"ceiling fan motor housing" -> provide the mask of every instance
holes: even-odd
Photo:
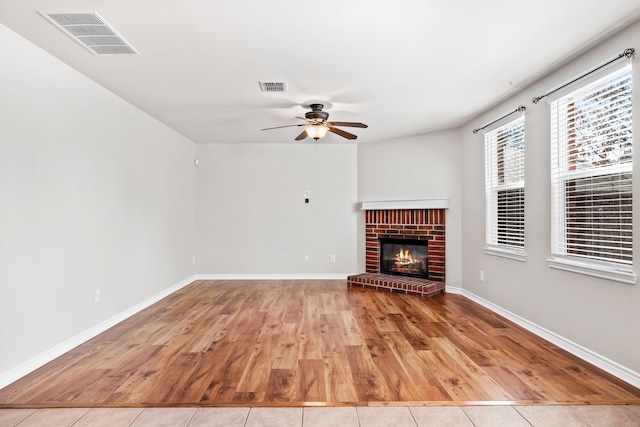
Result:
[[[310,107],[312,111],[305,113],[305,117],[309,120],[311,120],[319,122],[323,122],[327,120],[329,116],[329,113],[322,111],[323,104],[311,104]]]

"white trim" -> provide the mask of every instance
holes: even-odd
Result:
[[[407,209],[449,209],[449,199],[419,199],[417,200],[404,200],[382,201],[363,201],[362,200],[360,210],[384,210]]]
[[[599,264],[592,262],[582,262],[570,259],[558,257],[552,257],[547,260],[548,267],[552,268],[606,279],[629,284],[636,284],[637,275],[631,271],[619,269],[603,264]]]
[[[462,295],[463,291],[464,290],[460,287],[456,287],[447,285],[445,285],[445,292],[451,294],[453,294]]]
[[[636,387],[640,388],[640,374],[582,346],[517,315],[478,296],[470,292],[463,289],[462,295],[498,314],[515,323],[527,330],[567,351],[585,361],[590,363],[616,377]]]
[[[157,294],[102,322],[53,347],[23,363],[7,371],[0,374],[0,389],[5,387],[39,368],[67,352],[91,339],[110,328],[157,302],[191,283],[196,279],[195,274],[162,291]]]
[[[485,246],[483,249],[484,253],[488,255],[498,256],[515,260],[525,262],[526,260],[526,253],[522,250],[518,250],[514,249],[493,247]]]
[[[346,280],[347,276],[358,273],[345,273],[341,274],[195,274],[195,280]]]

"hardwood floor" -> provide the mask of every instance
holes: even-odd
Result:
[[[573,356],[460,295],[446,294],[427,298],[346,286],[346,281],[197,281],[114,327],[0,391],[0,407],[219,406],[457,405],[486,403],[533,404],[640,404],[640,390]]]

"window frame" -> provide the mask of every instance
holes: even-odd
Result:
[[[550,101],[551,133],[551,255],[547,260],[548,267],[632,284],[636,284],[636,275],[633,271],[633,233],[631,238],[630,261],[606,259],[604,247],[600,252],[600,256],[570,253],[586,246],[572,245],[567,241],[575,238],[568,235],[571,231],[575,232],[576,228],[567,226],[569,207],[569,202],[566,190],[568,184],[577,182],[586,178],[593,178],[594,182],[599,178],[620,176],[631,173],[631,185],[633,185],[633,157],[632,114],[628,116],[631,124],[630,160],[619,164],[604,165],[594,165],[576,170],[570,170],[573,164],[569,159],[571,149],[576,147],[569,144],[577,140],[571,136],[569,128],[562,130],[561,121],[570,116],[568,112],[571,104],[566,101],[580,95],[583,100],[597,92],[598,83],[620,78],[628,73],[631,79],[631,93],[633,86],[631,64],[627,65],[613,71],[609,71],[597,80],[585,82],[578,87],[574,87],[570,93],[565,93]],[[616,212],[620,214],[616,219],[621,223],[625,204],[621,201]],[[620,178],[616,187],[617,194],[623,195],[624,181]],[[633,202],[631,198],[631,221],[633,221]],[[575,114],[572,119],[585,117]],[[577,240],[589,241],[587,236]],[[633,199],[633,187],[629,193]],[[560,111],[562,102],[565,111]],[[598,252],[593,248],[591,252]],[[633,223],[630,227],[632,233]]]
[[[525,238],[526,233],[525,226],[525,200],[526,196],[524,171],[526,154],[524,113],[520,112],[519,114],[511,117],[507,120],[502,120],[494,126],[484,130],[485,142],[485,243],[483,250],[485,254],[499,256],[519,261],[526,261]],[[520,190],[522,200],[520,204],[522,212],[521,217],[521,233],[508,234],[510,240],[520,234],[522,241],[522,245],[516,245],[500,242],[501,237],[500,223],[511,223],[508,219],[502,221],[499,211],[499,205],[500,192]],[[499,143],[505,145],[510,141],[517,141],[521,139],[522,151],[520,161],[522,162],[521,179],[517,181],[500,182],[500,170],[504,175],[504,166],[500,167]],[[516,129],[516,136],[502,139],[497,136],[508,129]]]

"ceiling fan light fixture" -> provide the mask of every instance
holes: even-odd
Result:
[[[322,138],[326,135],[329,130],[328,126],[324,124],[309,124],[304,126],[304,130],[305,130],[308,136],[316,140]]]

